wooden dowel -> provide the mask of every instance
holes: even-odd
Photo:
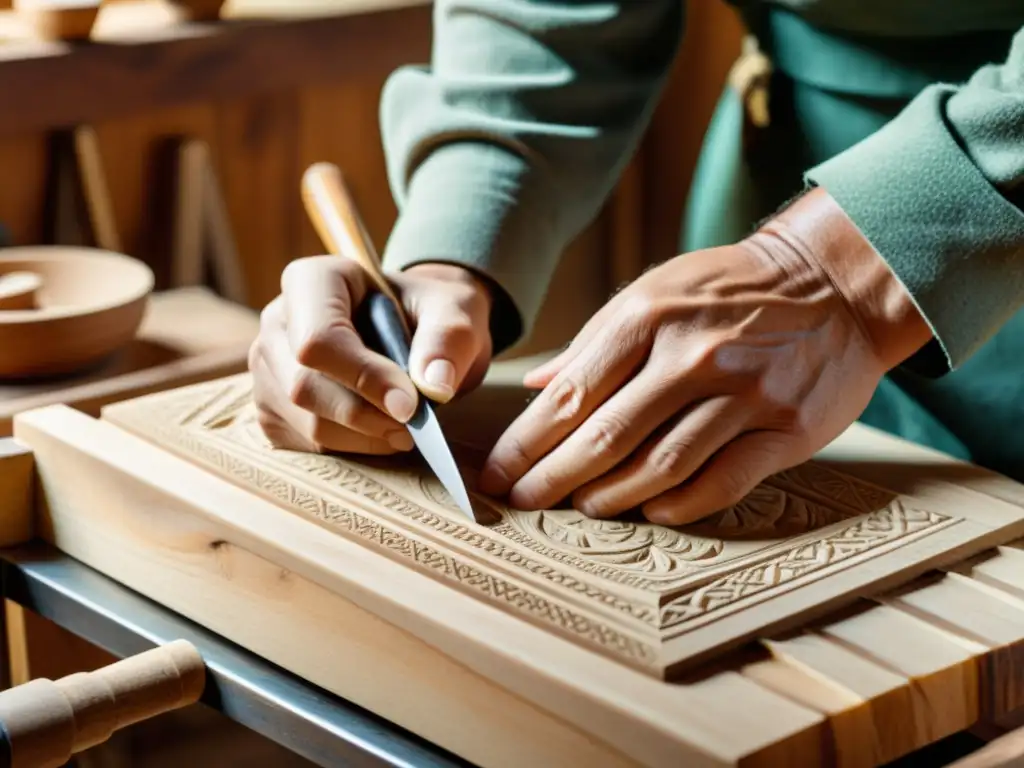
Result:
[[[12,768],[57,768],[65,764],[73,755],[104,742],[117,730],[198,701],[205,685],[205,667],[197,648],[185,641],[177,641],[91,672],[74,674],[56,681],[37,679],[0,693],[0,718]]]

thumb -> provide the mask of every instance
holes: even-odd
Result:
[[[452,399],[490,343],[487,316],[475,317],[473,311],[462,306],[444,291],[436,291],[418,301],[417,323],[410,351],[410,375],[417,388],[430,399],[443,403]]]

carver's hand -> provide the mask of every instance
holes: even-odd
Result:
[[[471,272],[456,266],[436,264],[417,265],[391,278],[415,329],[410,351],[411,378],[396,363],[364,346],[352,318],[371,285],[358,265],[335,255],[302,258],[289,264],[282,276],[282,293],[262,311],[260,334],[250,350],[249,365],[254,381],[254,397],[263,431],[275,446],[295,450],[384,454],[409,450],[414,446],[404,423],[414,414],[420,390],[435,401],[448,401],[457,391],[477,385],[486,371],[492,352],[489,324],[491,301],[488,289]]]
[[[688,523],[736,503],[767,476],[804,461],[835,438],[860,415],[884,373],[926,343],[931,333],[903,288],[833,200],[817,189],[740,244],[679,256],[653,269],[622,291],[587,324],[564,353],[527,376],[525,385],[543,390],[497,442],[481,475],[481,490],[494,495],[509,493],[514,508],[547,508],[570,496],[580,512],[605,518],[639,506],[650,521],[666,524]]]

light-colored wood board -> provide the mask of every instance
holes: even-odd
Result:
[[[189,288],[152,294],[146,315],[135,342],[104,365],[78,376],[31,384],[0,384],[0,434],[9,435],[13,416],[22,411],[57,403],[67,404],[97,416],[102,406],[114,401],[246,371],[248,348],[258,332],[258,316],[253,310],[223,301],[204,288]]]
[[[0,440],[0,547],[27,542],[34,534],[34,461],[32,453],[23,446],[9,440]]]
[[[855,608],[815,625],[814,631],[880,666],[907,678],[914,706],[903,716],[904,727],[915,733],[920,747],[970,727],[979,717],[977,657],[987,651],[985,647],[948,634],[940,628],[885,605],[877,604],[858,604]]]
[[[111,407],[103,416],[161,446],[336,533],[387,554],[418,571],[617,660],[658,676],[676,673],[764,633],[794,627],[860,595],[882,591],[934,568],[1016,537],[1024,530],[1024,510],[989,496],[952,486],[942,495],[925,486],[903,496],[811,463],[778,474],[736,507],[682,530],[629,521],[594,521],[572,510],[515,511],[477,495],[483,515],[498,518],[492,526],[467,526],[435,478],[419,463],[346,459],[272,450],[260,431],[250,401],[251,378],[246,376]],[[473,469],[466,463],[464,473],[472,491]]]
[[[134,345],[103,366],[84,375],[34,385],[0,386],[0,433],[9,434],[15,413],[55,403],[66,403],[84,412],[98,415],[101,407],[115,400],[236,373],[246,369],[248,348],[258,329],[258,318],[253,311],[225,302],[201,287],[153,294],[147,315]],[[102,665],[96,660],[103,658],[96,649],[52,623],[43,620],[19,606],[7,604],[10,658],[16,681],[39,677],[54,678]],[[25,531],[16,527],[30,525],[30,519],[17,518],[6,507],[0,520],[0,542],[9,545],[24,540]],[[10,505],[19,498],[8,485],[31,473],[31,456],[21,468],[1,462],[3,499]]]
[[[975,646],[980,645],[986,650],[975,657],[979,667],[979,700],[982,717],[987,720],[996,720],[1024,706],[1024,686],[1019,684],[1024,652],[1024,601],[1010,593],[956,573],[926,577],[879,598],[883,603],[920,618]]]
[[[831,703],[830,722],[835,739],[837,764],[844,766],[869,766],[883,764],[910,752],[920,746],[915,731],[906,727],[906,720],[902,715],[912,707],[911,689],[906,678],[882,667],[818,634],[800,633],[793,636],[765,641],[774,658],[790,669],[814,680],[846,698]],[[770,688],[800,701],[808,685],[793,675],[783,679],[773,679]],[[815,693],[806,700],[811,704]],[[754,673],[755,679],[763,680]]]
[[[899,493],[915,494],[921,491],[932,492],[942,495],[957,494],[966,489],[993,497],[1015,506],[1024,507],[1024,485],[998,473],[976,465],[960,461],[932,448],[890,435],[870,426],[857,423],[844,434],[842,439],[834,442],[818,453],[819,462],[857,477],[865,478]],[[963,501],[983,513],[984,507],[964,496]]]
[[[521,731],[500,726],[517,696],[589,736],[610,761],[608,746],[644,765],[794,764],[814,765],[820,755],[822,716],[788,701],[731,672],[683,685],[669,685],[610,661],[410,571],[402,565],[284,511],[106,423],[58,406],[22,415],[16,422],[16,438],[33,448],[45,501],[43,535],[63,550],[112,577],[300,674],[484,765],[523,764],[514,744],[533,749]],[[395,660],[413,657],[387,648],[386,621],[441,652],[397,670]],[[361,627],[340,608],[348,600],[383,620],[363,639],[347,639]],[[463,717],[461,701],[470,680],[487,681],[488,706],[472,706]],[[309,618],[338,618],[323,644],[313,642]],[[317,590],[299,606],[293,594],[275,602],[276,586]],[[480,677],[456,676],[454,660]],[[244,600],[222,589],[228,583],[250,595]],[[366,655],[380,651],[393,665],[375,663]],[[420,674],[431,674],[430,685],[414,689]],[[466,629],[453,645],[450,626]],[[351,675],[363,676],[362,688],[346,679]],[[745,711],[736,711],[736,701],[746,701]],[[485,719],[495,719],[482,738]]]
[[[958,563],[949,570],[972,578],[976,581],[993,586],[1011,594],[1020,599],[1024,599],[1024,552],[1021,548],[1022,542],[1018,540]]]

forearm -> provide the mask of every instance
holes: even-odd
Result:
[[[1024,213],[1019,206],[1024,188],[1024,31],[1020,32],[1005,63],[984,68],[962,87],[935,84],[924,91],[891,123],[871,137],[808,173],[808,180],[827,189],[907,291],[931,327],[937,343],[916,361],[924,372],[938,373],[960,365],[1024,305]]]
[[[384,255],[387,268],[396,270],[427,261],[457,262],[486,276],[505,294],[507,321],[500,329],[499,346],[507,345],[532,324],[562,250],[597,214],[644,129],[681,35],[683,4],[675,0],[604,2],[526,2],[522,0],[437,0],[434,15],[434,47],[430,68],[405,67],[390,79],[383,94],[381,114],[389,177],[401,213]]]

